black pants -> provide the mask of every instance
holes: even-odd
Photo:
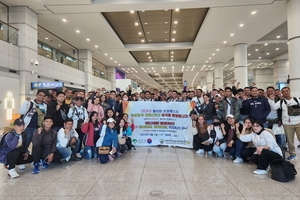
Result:
[[[131,150],[132,146],[132,141],[130,137],[129,136],[126,140],[126,144],[128,148],[128,150]]]
[[[278,159],[283,158],[280,155],[272,151],[264,149],[261,154],[262,155],[253,154],[250,159],[253,163],[257,164],[257,169],[266,170],[271,161],[275,159]]]
[[[40,159],[45,159],[49,154],[50,156],[52,147],[49,145],[40,145],[38,146],[33,146],[32,150],[32,154],[34,162],[35,163],[39,163],[40,161]],[[60,159],[62,159],[62,155],[58,153],[54,153],[53,161],[51,162],[60,162]]]
[[[256,148],[251,147],[249,148],[245,148],[242,152],[242,156],[243,160],[245,160],[249,157],[251,157],[256,150]]]
[[[79,153],[80,152],[82,148],[82,144],[84,140],[85,133],[82,132],[81,129],[76,129],[77,134],[78,132],[79,137],[78,138],[80,142],[79,147],[77,153]]]
[[[16,165],[31,163],[33,161],[33,157],[32,155],[28,155],[28,159],[26,160],[24,160],[24,154],[22,150],[24,148],[20,147],[13,150],[6,155],[7,163],[5,164],[9,165],[8,169],[12,169],[15,168],[15,164]]]
[[[206,151],[212,151],[213,147],[213,144],[208,145],[200,144],[203,142],[207,140],[205,136],[203,137],[195,136],[194,139],[194,143],[195,147],[197,150],[200,149],[204,149]]]

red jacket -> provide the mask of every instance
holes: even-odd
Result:
[[[86,133],[86,140],[85,138],[84,144],[88,146],[95,146],[94,137],[94,123],[92,122],[88,122],[90,123],[84,123],[81,129],[83,133]],[[101,123],[98,124],[99,132],[100,130]]]

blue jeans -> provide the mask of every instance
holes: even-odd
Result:
[[[277,144],[285,148],[287,148],[286,141],[286,139],[285,134],[278,134],[280,135],[275,135]]]
[[[205,120],[207,124],[212,125],[212,121],[214,120]]]
[[[33,133],[36,129],[37,131],[37,128],[27,127],[24,132],[26,140],[25,142],[26,148],[28,148],[32,140],[33,136]]]
[[[218,146],[219,145],[214,145],[213,147],[213,151],[219,155],[217,156],[223,156],[223,152],[225,151],[227,145],[225,144],[227,143],[223,143],[221,144]]]
[[[84,157],[86,159],[96,158],[97,156],[97,148],[94,146],[89,146],[85,145],[84,148],[84,152],[82,153],[82,157]]]
[[[65,147],[56,147],[57,151],[61,154],[62,154],[63,158],[64,159],[70,156],[74,156],[78,150],[80,144],[80,140],[77,139],[76,142],[76,147],[70,150],[69,148]]]
[[[244,143],[239,139],[238,138],[235,142],[236,144],[235,149],[236,149],[235,153],[235,157],[237,157],[241,158],[242,157],[242,153],[245,147]]]
[[[105,164],[109,159],[108,158],[108,154],[98,154],[98,155],[100,162],[100,163]]]

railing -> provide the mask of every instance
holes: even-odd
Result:
[[[38,41],[38,54],[40,55],[48,58],[61,63],[79,70],[84,71],[84,62],[83,62],[60,51],[40,41]]]
[[[111,75],[108,74],[102,71],[98,70],[95,68],[93,68],[93,75],[100,78],[110,81],[111,81]]]
[[[18,45],[18,29],[0,20],[0,40],[1,40],[11,43],[15,45]]]

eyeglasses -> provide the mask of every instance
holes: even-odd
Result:
[[[255,125],[252,127],[259,127],[261,126]]]

